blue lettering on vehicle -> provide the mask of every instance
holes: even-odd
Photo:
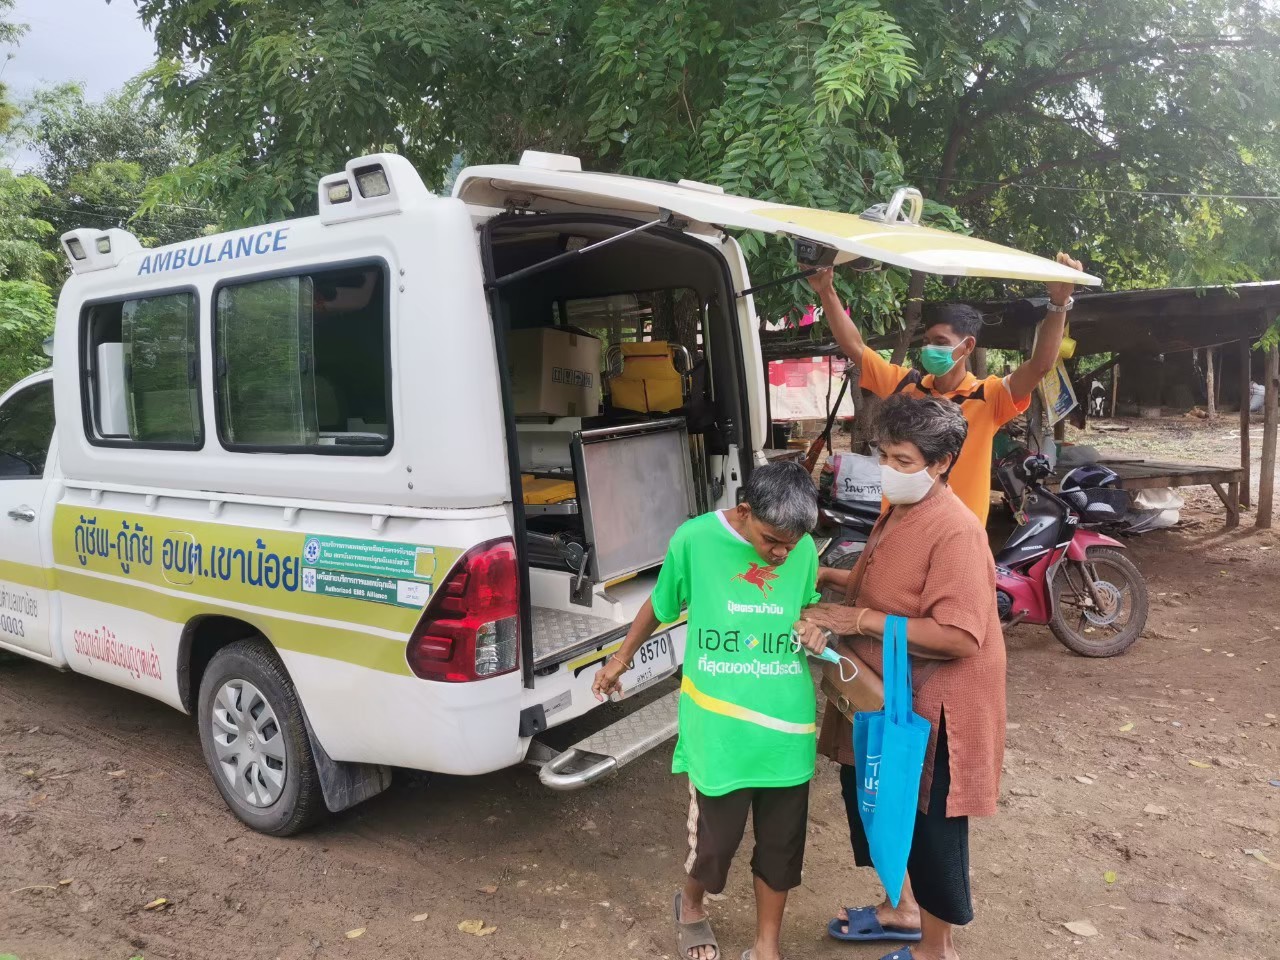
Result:
[[[179,270],[184,268],[285,251],[287,247],[289,227],[278,227],[243,236],[226,239],[215,249],[215,241],[149,254],[144,257],[138,268],[138,276]]]

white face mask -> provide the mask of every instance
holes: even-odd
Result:
[[[906,473],[898,470],[887,464],[881,464],[882,491],[885,498],[890,504],[913,504],[919,502],[928,494],[934,483],[934,478],[925,468],[913,473]]]

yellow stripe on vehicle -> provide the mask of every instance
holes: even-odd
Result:
[[[27,587],[48,590],[53,588],[53,576],[51,571],[43,567],[4,560],[0,560],[0,578]]]
[[[395,640],[363,632],[354,624],[348,628],[304,622],[258,609],[227,603],[201,596],[177,597],[143,586],[95,577],[71,571],[58,571],[59,590],[70,595],[103,603],[133,608],[174,624],[177,630],[200,615],[218,614],[236,618],[256,628],[276,647],[399,675],[411,675],[405,657],[406,640]]]
[[[683,678],[681,686],[682,693],[688,696],[694,704],[707,711],[784,733],[803,735],[814,734],[816,730],[816,723],[795,723],[770,716],[711,696],[697,689],[690,677],[686,674]]]

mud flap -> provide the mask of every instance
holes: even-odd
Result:
[[[305,710],[299,703],[327,809],[333,814],[356,805],[382,792],[390,785],[392,777],[391,767],[380,765],[335,761],[326,752],[315,735]]]

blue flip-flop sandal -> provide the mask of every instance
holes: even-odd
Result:
[[[834,939],[845,942],[863,942],[886,941],[919,942],[922,937],[921,930],[915,929],[883,926],[877,918],[875,907],[846,908],[847,922],[834,917],[828,924],[828,933]],[[841,930],[841,926],[847,926],[846,930]],[[909,954],[904,960],[910,960]]]

